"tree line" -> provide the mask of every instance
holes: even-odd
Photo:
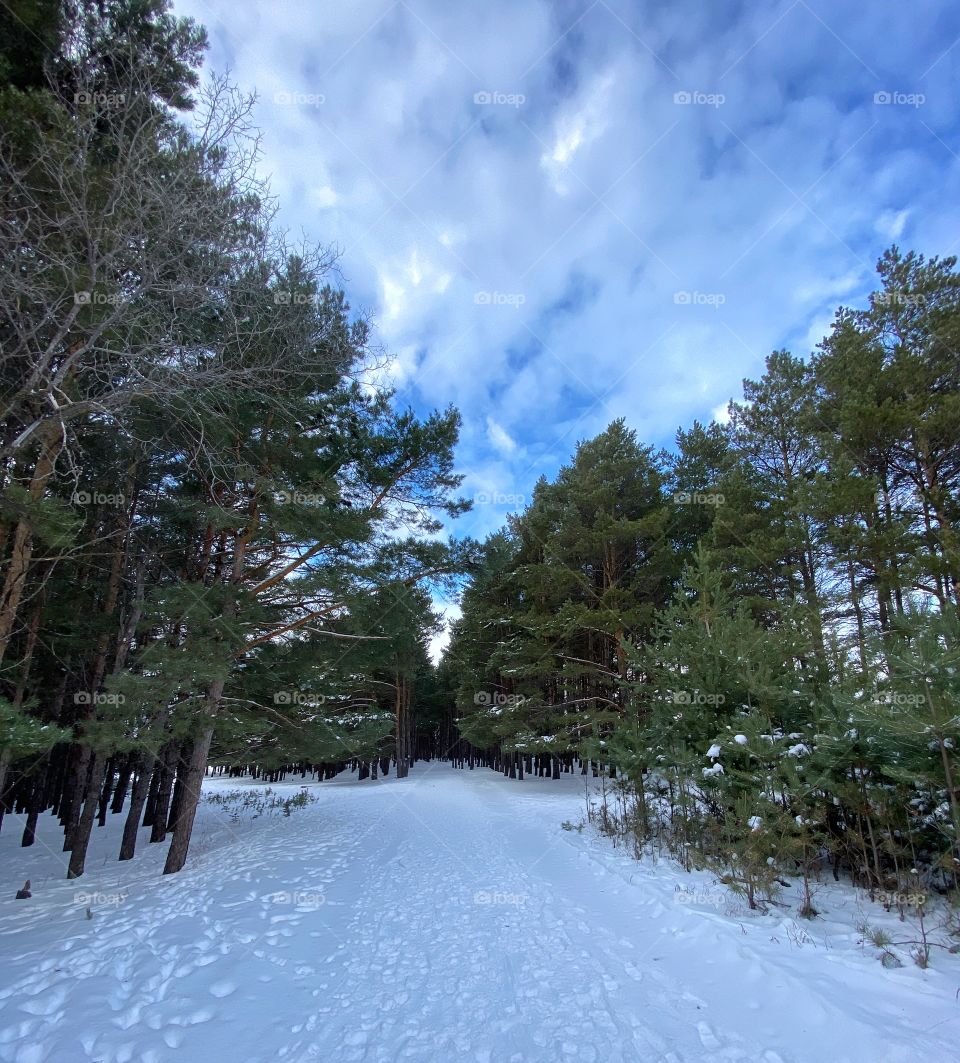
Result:
[[[291,764],[325,777],[348,763],[406,774],[415,755],[431,752],[423,722],[437,693],[426,646],[437,625],[428,589],[460,572],[471,547],[439,541],[440,520],[465,511],[452,461],[460,420],[454,408],[418,418],[375,384],[382,357],[336,282],[335,258],[323,248],[291,247],[275,222],[276,207],[257,175],[258,139],[249,101],[217,76],[201,87],[198,73],[207,41],[201,27],[172,15],[165,0],[31,0],[0,8],[0,812],[23,819],[23,845],[34,844],[39,815],[51,810],[61,819],[69,877],[81,876],[94,823],[127,809],[119,859],[133,858],[139,826],[151,826],[151,842],[170,839],[165,872],[183,868],[207,764],[244,765],[272,774]]]
[[[621,420],[583,444],[553,482],[539,481],[528,506],[484,543],[479,569],[465,593],[443,672],[456,700],[459,732],[470,747],[466,757],[517,775],[592,769],[616,781],[599,814],[604,830],[668,849],[687,866],[710,867],[755,905],[774,895],[786,873],[803,876],[806,913],[813,914],[808,883],[827,867],[875,893],[921,896],[957,890],[960,861],[960,357],[960,279],[954,258],[930,259],[891,247],[878,263],[879,285],[864,309],[840,308],[829,333],[808,360],[776,350],[759,380],[744,380],[742,399],[729,405],[729,421],[681,429],[669,453],[641,445]]]

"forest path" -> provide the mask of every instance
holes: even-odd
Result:
[[[122,815],[95,831],[86,877],[68,884],[55,822],[45,816],[35,848],[21,852],[15,816],[3,825],[0,892],[0,1059],[12,1063],[128,1063],[334,1060],[338,1063],[487,1063],[699,1061],[910,1061],[950,1057],[960,1024],[949,976],[934,970],[886,971],[828,920],[802,926],[788,916],[720,913],[708,875],[686,876],[665,862],[655,868],[635,863],[600,838],[560,826],[583,815],[583,779],[509,781],[488,770],[459,771],[440,763],[417,766],[409,779],[359,783],[348,777],[308,787],[320,799],[288,817],[232,818],[211,802],[202,803],[192,856],[184,873],[160,879],[164,846],[150,846],[141,831],[141,851],[131,864],[116,863]],[[209,792],[257,789],[249,781],[218,780],[207,783]],[[13,891],[29,873],[35,894],[29,902],[13,902]],[[273,789],[295,794],[296,778]]]

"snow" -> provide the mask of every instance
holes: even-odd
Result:
[[[721,746],[718,744],[713,744],[707,751],[706,756],[714,759],[718,758],[721,754]]]
[[[797,887],[784,891],[788,907],[752,913],[706,872],[684,873],[666,860],[639,863],[591,830],[566,829],[583,817],[584,778],[508,780],[490,770],[460,771],[441,763],[416,766],[407,780],[357,781],[349,775],[308,788],[319,799],[288,816],[230,817],[221,805],[203,802],[188,866],[179,876],[160,877],[165,846],[149,845],[144,830],[135,861],[115,861],[123,816],[112,816],[92,839],[87,876],[67,883],[56,822],[43,816],[34,848],[19,849],[20,817],[9,815],[0,834],[3,868],[0,886],[0,1059],[7,1063],[213,1063],[220,1060],[361,1063],[554,1063],[602,1063],[743,1061],[747,1063],[902,1063],[955,1058],[960,1019],[958,960],[937,951],[930,968],[885,969],[854,928],[864,918],[902,939],[910,928],[845,886],[823,885],[813,900],[822,917],[809,921],[796,918]],[[250,782],[207,780],[209,793],[258,788]],[[30,877],[33,899],[15,902],[14,891]],[[300,789],[296,781],[271,787],[289,797]]]
[[[742,734],[738,734],[734,736],[734,742],[739,745],[744,746],[748,744],[748,737]]]

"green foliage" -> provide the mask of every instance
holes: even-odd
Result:
[[[483,749],[581,756],[619,773],[614,802],[602,803],[602,828],[634,835],[635,847],[664,846],[686,865],[708,867],[756,907],[773,901],[785,874],[802,878],[801,914],[813,916],[816,881],[828,864],[875,894],[909,888],[922,891],[956,891],[960,869],[960,657],[960,362],[960,279],[954,258],[929,260],[891,248],[877,265],[881,286],[863,310],[840,308],[831,331],[808,361],[776,350],[758,380],[744,380],[743,400],[730,405],[730,423],[681,430],[670,456],[642,450],[620,422],[586,445],[553,484],[539,482],[529,507],[486,544],[484,560],[466,593],[450,650],[463,736]]]
[[[668,540],[670,513],[663,495],[663,472],[658,458],[619,420],[598,438],[579,444],[573,464],[561,469],[555,484],[538,483],[530,507],[511,523],[509,531],[488,539],[480,568],[464,598],[464,620],[455,628],[448,656],[457,675],[461,733],[475,745],[531,755],[580,753],[592,742],[604,742],[621,714],[620,680],[628,673],[631,641],[643,637],[652,624],[654,609],[669,590],[672,555]]]
[[[222,78],[199,88],[206,33],[162,0],[40,0],[0,11],[0,83],[4,214],[22,221],[5,233],[0,342],[0,732],[7,797],[72,789],[72,767],[96,766],[149,768],[173,755],[180,778],[198,741],[216,763],[276,770],[294,761],[333,769],[351,761],[411,755],[418,738],[433,742],[443,712],[426,646],[437,630],[430,593],[449,592],[476,552],[475,545],[441,540],[442,521],[468,509],[453,462],[461,422],[454,408],[418,416],[375,385],[377,362],[367,323],[331,283],[334,256],[322,248],[288,248],[259,184],[249,105]],[[196,106],[201,116],[188,124],[181,113]]]
[[[256,819],[264,815],[279,815],[290,817],[295,811],[308,807],[319,800],[318,796],[305,788],[301,788],[297,794],[285,797],[278,794],[270,787],[260,788],[238,789],[226,791],[216,790],[204,794],[204,800],[225,814],[235,823]]]
[[[48,750],[66,737],[65,732],[57,726],[44,722],[28,710],[36,705],[17,707],[0,697],[0,750],[13,760],[25,757],[34,757]]]

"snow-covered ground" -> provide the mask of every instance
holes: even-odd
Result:
[[[488,770],[460,771],[436,763],[418,766],[408,779],[358,783],[348,777],[308,787],[320,799],[291,815],[232,816],[210,801],[202,806],[187,868],[179,876],[160,877],[165,846],[150,846],[144,830],[135,862],[116,862],[122,815],[96,830],[83,879],[68,883],[57,824],[47,816],[32,850],[19,850],[20,822],[10,816],[0,835],[0,1059],[17,1063],[269,1061],[545,1063],[549,1061],[817,1061],[938,1061],[958,1058],[960,962],[938,952],[931,968],[885,969],[854,929],[863,918],[908,937],[906,928],[847,889],[825,888],[815,900],[824,915],[810,923],[783,911],[760,916],[740,910],[706,874],[686,875],[669,864],[640,865],[591,832],[561,829],[584,815],[582,779],[509,781]],[[216,780],[206,784],[210,792],[250,788],[253,784]],[[34,897],[16,902],[13,893],[29,876]],[[296,780],[272,788],[286,796],[300,789]]]

